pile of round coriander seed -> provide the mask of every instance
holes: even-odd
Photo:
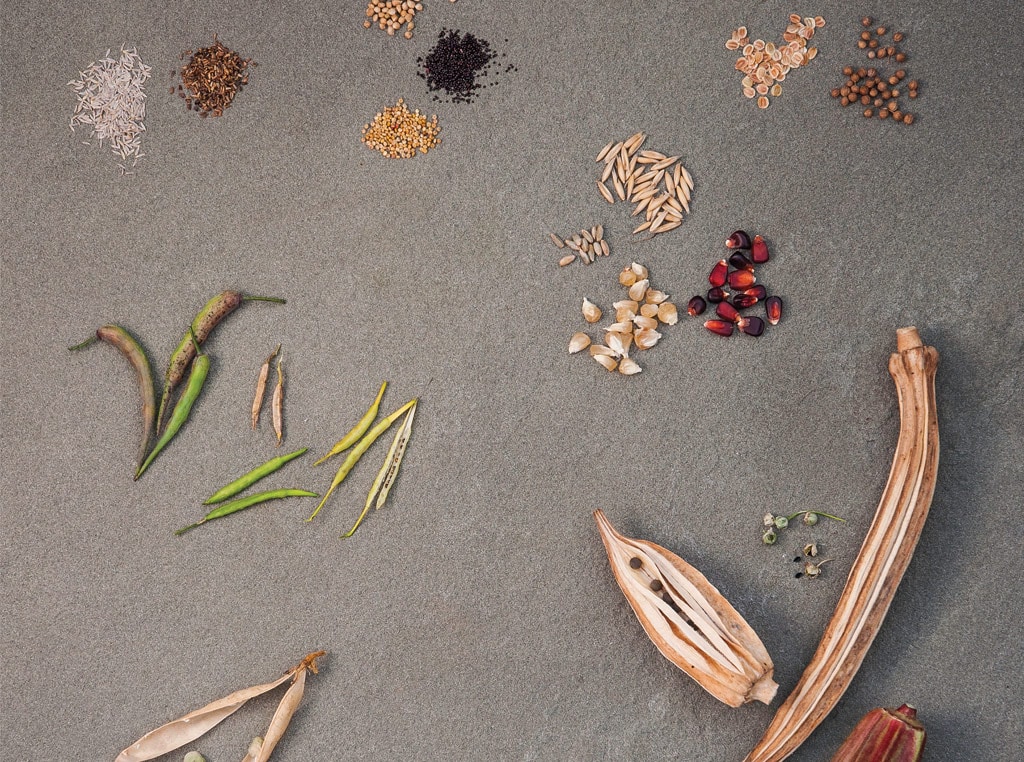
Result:
[[[411,113],[406,107],[403,99],[399,98],[395,106],[386,107],[382,112],[377,113],[373,121],[363,127],[361,141],[369,147],[378,151],[388,158],[413,158],[417,152],[424,153],[441,142],[437,136],[440,130],[436,115],[429,120],[417,109]]]

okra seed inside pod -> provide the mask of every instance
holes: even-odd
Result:
[[[630,567],[634,569],[639,569],[642,565],[642,560],[638,557],[632,557],[629,562]]]
[[[650,583],[650,589],[655,592],[662,591],[663,585],[660,579],[654,578]]]

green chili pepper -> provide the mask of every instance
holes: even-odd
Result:
[[[143,432],[138,457],[138,464],[142,463],[148,452],[148,448],[155,428],[156,412],[155,390],[150,363],[143,348],[125,329],[117,325],[102,325],[91,338],[69,349],[78,350],[100,340],[110,344],[120,351],[125,358],[129,361],[136,373],[142,402]]]
[[[209,356],[201,352],[196,341],[196,356],[193,362],[186,388],[175,406],[164,432],[160,437],[147,458],[139,468],[135,476],[137,481],[161,451],[173,439],[187,419],[193,406],[201,391],[209,371],[210,363]],[[192,337],[195,343],[194,333]]]
[[[209,521],[224,517],[257,504],[277,499],[289,497],[318,497],[317,493],[299,489],[280,489],[258,493],[237,499],[219,506],[210,512],[201,520],[174,532],[175,535],[180,535]]]
[[[274,458],[254,469],[220,489],[202,503],[208,505],[219,503],[237,494],[263,478],[273,473],[290,461],[304,454],[309,448],[303,448],[294,452]]]
[[[383,381],[375,400],[371,406],[352,429],[339,441],[332,448],[326,455],[314,463],[314,466],[319,465],[331,457],[347,449],[356,443],[368,429],[377,415],[381,401],[387,385],[387,381]]]
[[[204,343],[214,328],[245,301],[266,301],[284,304],[286,300],[274,297],[256,296],[247,296],[237,291],[227,290],[210,299],[194,318],[187,332],[173,353],[165,377],[165,383],[157,417],[157,431],[163,431],[165,412],[171,396],[183,379],[186,370],[198,351],[198,345]]]
[[[376,424],[355,446],[349,453],[339,469],[329,489],[314,512],[306,521],[312,521],[335,489],[345,478],[361,457],[377,438],[387,430],[393,422],[399,418],[407,411],[417,403],[415,398]]]

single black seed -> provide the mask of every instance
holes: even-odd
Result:
[[[803,575],[803,573],[802,572],[798,572],[794,575],[796,579],[800,579]]]
[[[798,556],[793,559],[794,562],[799,562],[802,560],[802,556]]]
[[[630,567],[634,569],[639,569],[642,565],[642,560],[638,557],[632,557],[629,562]]]
[[[650,589],[656,592],[662,590],[663,586],[662,582],[658,579],[653,579],[650,583]]]

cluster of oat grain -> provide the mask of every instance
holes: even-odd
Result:
[[[679,161],[679,156],[667,156],[661,152],[640,149],[647,136],[640,132],[623,141],[609,143],[598,153],[597,163],[604,162],[604,167],[597,185],[602,197],[609,203],[615,203],[615,197],[635,204],[632,217],[645,212],[645,221],[633,230],[634,235],[646,231],[650,237],[678,228],[683,223],[683,214],[690,211],[689,204],[694,186],[690,174]],[[607,185],[610,180],[613,184],[615,196]]]
[[[617,370],[624,375],[632,375],[642,372],[642,367],[628,355],[632,348],[642,351],[649,349],[658,343],[663,334],[658,331],[659,324],[674,325],[678,322],[678,311],[667,294],[651,287],[648,268],[635,262],[620,272],[619,283],[628,289],[628,299],[618,301],[613,304],[615,311],[615,322],[604,327],[604,344],[594,344],[586,333],[578,332],[570,338],[569,353],[577,353],[589,347],[589,355],[609,371]],[[582,313],[585,320],[592,325],[602,318],[603,313],[597,305],[584,297],[582,305]]]
[[[562,249],[567,247],[576,253],[564,255],[559,261],[559,266],[567,266],[578,258],[584,265],[593,263],[596,256],[608,256],[611,251],[607,242],[603,237],[604,233],[603,225],[598,224],[588,230],[584,229],[570,237],[563,239],[553,233],[549,233],[549,237],[557,248]]]
[[[763,110],[769,106],[768,95],[777,96],[782,94],[782,83],[789,72],[804,65],[817,55],[817,48],[808,46],[808,42],[813,36],[816,29],[826,25],[822,16],[801,18],[798,14],[790,14],[789,23],[783,36],[784,44],[780,45],[760,39],[749,42],[746,26],[742,26],[735,30],[725,45],[728,50],[741,50],[742,56],[736,60],[735,68],[744,74],[742,82],[744,95],[748,98],[757,97],[757,106]]]

